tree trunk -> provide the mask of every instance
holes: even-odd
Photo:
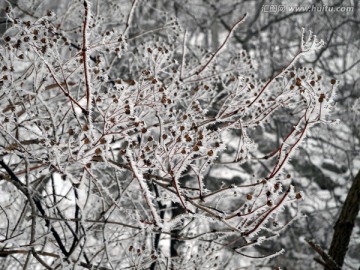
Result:
[[[355,178],[349,191],[347,197],[345,201],[339,217],[334,228],[335,229],[329,252],[329,254],[340,267],[343,265],[346,253],[347,252],[350,239],[355,222],[357,216],[360,208],[360,170]],[[329,267],[325,267],[325,270],[329,270]]]

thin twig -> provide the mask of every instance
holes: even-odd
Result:
[[[130,25],[131,22],[134,14],[134,10],[136,6],[137,2],[137,0],[133,0],[132,5],[127,18],[126,25],[124,30],[123,35],[126,36],[129,29]]]
[[[224,41],[211,57],[196,73],[196,75],[198,75],[206,69],[212,61],[220,52],[225,46],[228,40],[234,31],[240,24],[244,22],[247,16],[246,12],[243,17],[233,25],[229,32]]]
[[[340,268],[333,259],[317,244],[313,241],[309,239],[305,239],[309,246],[321,256],[325,263],[327,267],[332,270],[341,270],[341,266]]]
[[[180,81],[182,81],[183,77],[183,72],[185,64],[185,60],[186,48],[186,42],[187,34],[187,30],[185,30],[183,40],[182,58],[182,61],[180,69]]]
[[[87,43],[87,29],[88,27],[90,14],[89,9],[89,5],[87,1],[88,0],[85,0],[84,3],[84,16],[83,31],[82,36],[83,40],[82,47],[82,57],[84,68],[84,72],[86,91],[86,110],[88,115],[90,115],[91,99],[90,75],[90,74],[88,66]]]

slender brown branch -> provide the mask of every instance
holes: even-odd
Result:
[[[249,235],[257,230],[260,226],[277,208],[281,206],[283,202],[289,193],[291,188],[291,186],[290,186],[285,193],[278,203],[262,217],[260,221],[256,224],[254,228],[249,231],[247,231],[244,235],[248,236]]]
[[[62,86],[60,82],[59,82],[48,64],[45,61],[45,64],[51,75],[54,80],[66,97],[68,97],[70,101],[74,103],[81,109],[83,113],[86,113],[86,110],[71,96]]]
[[[236,28],[242,23],[244,22],[247,16],[246,12],[243,17],[232,26],[229,32],[224,41],[220,46],[213,54],[210,58],[196,73],[196,75],[198,75],[204,71],[225,46],[228,40],[231,36]]]
[[[88,67],[87,44],[87,35],[89,19],[89,5],[87,1],[88,0],[84,0],[84,14],[83,31],[82,36],[83,40],[82,45],[82,57],[84,69],[85,84],[86,90],[86,110],[88,115],[90,114],[91,98],[90,77],[90,75]]]
[[[335,261],[317,244],[313,241],[309,239],[305,239],[309,246],[321,256],[324,261],[327,268],[327,269],[332,270],[341,270],[341,266],[340,268]]]

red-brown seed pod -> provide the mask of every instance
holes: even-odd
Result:
[[[321,93],[318,100],[321,104],[322,103],[325,97],[325,94],[323,93]]]
[[[195,145],[193,148],[193,151],[197,152],[198,150],[199,152],[199,146]]]

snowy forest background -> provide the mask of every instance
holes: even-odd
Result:
[[[354,7],[350,12],[319,12],[289,11],[267,12],[270,5],[288,5],[281,1],[226,0],[136,1],[91,0],[87,1],[9,0],[0,3],[0,213],[0,269],[341,269],[360,269],[360,173],[359,151],[360,79],[360,25],[358,1],[292,1],[291,6],[314,6]]]

